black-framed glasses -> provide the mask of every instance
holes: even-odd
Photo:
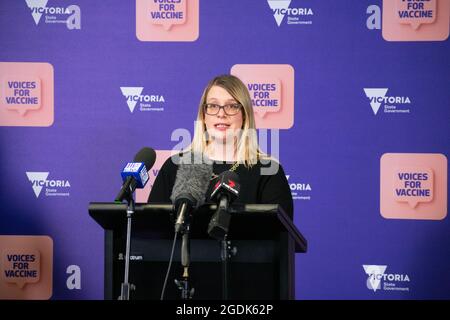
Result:
[[[222,106],[217,104],[209,103],[204,105],[204,110],[206,114],[211,115],[217,115],[222,107],[225,113],[225,114],[230,116],[238,114],[242,107],[242,105],[237,103],[231,104],[227,104]]]

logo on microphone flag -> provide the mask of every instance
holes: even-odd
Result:
[[[148,175],[149,180],[145,187],[141,189],[136,189],[136,203],[147,203],[147,201],[151,191],[151,189],[159,172],[165,161],[174,155],[180,152],[176,150],[156,150],[156,159],[155,163],[151,169],[149,170]]]

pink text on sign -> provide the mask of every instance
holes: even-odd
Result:
[[[27,111],[32,110],[38,110],[41,106],[41,82],[38,77],[28,76],[22,76],[6,75],[2,77],[3,96],[2,99],[2,104],[9,110],[16,110],[20,115],[24,116]]]
[[[256,77],[254,78],[248,79],[247,87],[249,91],[251,97],[254,113],[255,113],[262,118],[266,115],[267,112],[278,112],[281,107],[281,83],[279,79],[273,78],[274,79],[266,78]]]
[[[3,259],[3,266],[2,275],[4,278],[5,282],[14,283],[20,288],[24,287],[26,283],[35,283],[39,281],[40,277],[40,251],[33,249],[8,249],[3,251],[2,255]]]
[[[410,24],[414,30],[418,29],[421,24],[432,23],[435,21],[437,13],[436,8],[436,0],[419,1],[401,0],[396,0],[397,18],[399,23],[406,24]]]
[[[153,0],[148,2],[148,10],[149,19],[152,24],[158,25],[162,25],[165,30],[170,30],[173,25],[177,25],[184,24],[186,20],[186,0],[179,0],[175,1],[171,0]]]
[[[413,208],[415,208],[419,202],[430,202],[433,198],[433,172],[431,168],[423,167],[404,167],[394,169],[394,199],[399,202],[406,202]]]
[[[259,129],[265,128],[278,129],[288,129],[292,127],[294,122],[294,70],[291,65],[283,64],[236,64],[232,66],[230,73],[240,79],[245,84],[249,91],[255,117],[255,126]]]

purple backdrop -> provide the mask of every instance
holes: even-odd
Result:
[[[191,131],[201,93],[207,81],[217,74],[228,73],[234,64],[290,64],[295,71],[295,107],[293,128],[280,130],[280,158],[292,187],[303,198],[295,200],[295,224],[309,241],[309,252],[296,255],[296,298],[301,299],[450,299],[450,219],[436,220],[386,219],[380,215],[380,157],[385,153],[438,153],[448,156],[450,102],[449,41],[385,41],[380,29],[368,29],[366,9],[372,5],[382,8],[381,0],[346,1],[291,0],[290,8],[310,8],[314,14],[300,17],[313,23],[302,25],[287,24],[287,16],[278,27],[268,1],[200,1],[199,38],[191,42],[165,42],[139,41],[136,36],[136,5],[134,1],[95,2],[84,0],[49,0],[47,7],[77,5],[81,11],[81,29],[70,30],[63,24],[35,23],[25,0],[9,0],[0,2],[0,62],[48,62],[54,67],[54,124],[48,127],[0,126],[1,204],[0,235],[48,235],[54,240],[53,299],[103,299],[103,230],[88,215],[87,207],[90,201],[112,201],[121,183],[119,174],[122,167],[143,145],[164,150],[172,149],[178,141],[171,141],[171,132],[177,128],[186,128]],[[388,95],[409,97],[411,113],[373,113],[363,88],[389,88]],[[119,87],[144,87],[142,94],[161,94],[165,99],[163,112],[130,111]],[[25,172],[49,172],[49,179],[70,181],[69,197],[36,196]],[[366,283],[368,277],[362,265],[387,265],[386,273],[407,276],[409,281],[390,281],[409,290],[371,290]],[[66,268],[72,264],[81,268],[81,289],[68,289]]]

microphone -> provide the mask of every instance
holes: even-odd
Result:
[[[230,219],[230,215],[228,212],[228,206],[239,196],[240,187],[239,176],[235,172],[225,171],[219,175],[219,179],[214,187],[210,197],[210,199],[218,204],[217,210],[212,217],[208,226],[208,234],[212,237],[218,240],[224,240],[228,232]]]
[[[194,209],[196,209],[204,203],[206,191],[207,191],[212,173],[212,165],[205,163],[196,164],[180,163],[178,168],[174,185],[170,199],[174,205],[177,215],[176,214],[175,232],[179,232],[184,223],[187,218],[187,213]]]
[[[129,199],[129,198],[135,190],[137,188],[144,188],[149,179],[148,172],[154,164],[156,160],[156,152],[152,148],[144,147],[135,155],[133,162],[127,163],[121,173],[123,184],[121,189],[115,199],[116,202],[121,202],[125,199]]]

